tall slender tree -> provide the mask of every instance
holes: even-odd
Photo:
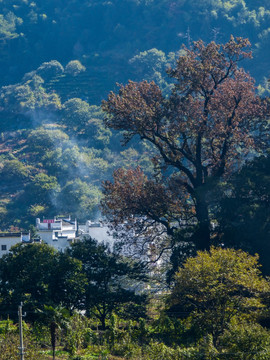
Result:
[[[50,330],[50,336],[52,351],[52,359],[55,360],[55,355],[57,336],[57,329],[60,329],[66,327],[68,322],[69,314],[70,316],[69,311],[61,306],[56,307],[44,305],[44,309],[38,309],[39,317],[39,321],[48,325]]]

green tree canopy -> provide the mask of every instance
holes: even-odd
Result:
[[[6,160],[3,165],[2,169],[0,171],[0,177],[1,181],[3,184],[7,182],[17,182],[25,180],[29,177],[30,171],[23,163],[16,159],[12,160]]]
[[[137,306],[137,318],[144,313],[140,307],[145,302],[145,296],[136,293],[137,281],[145,279],[145,275],[141,265],[130,262],[118,254],[111,252],[108,245],[102,244],[91,238],[85,238],[84,240],[73,244],[70,250],[68,251],[69,255],[81,261],[83,265],[83,269],[88,281],[86,288],[84,308],[88,314],[92,314],[99,319],[104,330],[105,328],[105,322],[113,312],[118,312],[124,304],[128,304],[133,305],[133,308]],[[129,310],[125,316],[129,316]]]
[[[60,62],[59,62],[55,60],[51,60],[50,62],[45,62],[42,64],[40,66],[36,71],[36,74],[43,78],[45,80],[47,80],[58,75],[62,74],[64,71],[64,69]]]
[[[19,36],[20,35],[17,31],[17,27],[19,28],[23,21],[22,18],[18,17],[12,12],[8,12],[6,15],[0,14],[0,37],[1,41],[4,41],[13,39]]]
[[[270,211],[269,205],[270,197],[270,156],[269,155],[258,157],[249,162],[224,185],[225,189],[221,198],[218,216],[221,236],[221,241],[248,251],[252,253],[259,253],[264,273],[270,274],[270,266],[269,262],[270,248],[269,238],[270,234],[270,225],[269,227]]]
[[[85,71],[86,70],[85,66],[83,66],[79,60],[72,60],[66,65],[65,70],[66,73],[72,75],[72,76],[76,76],[80,73]]]
[[[79,98],[72,98],[64,103],[63,105],[62,114],[63,120],[62,118],[63,123],[72,128],[80,129],[84,128],[84,127],[89,120],[90,118],[90,107],[88,103]]]
[[[36,199],[35,200],[35,201],[40,203],[41,204],[46,204],[48,201],[48,197],[53,196],[53,194],[58,192],[59,190],[59,186],[56,178],[52,176],[48,176],[47,174],[43,173],[39,173],[34,177],[32,182],[28,185],[28,189],[27,193]]]
[[[175,285],[169,298],[172,313],[181,317],[181,313],[190,317],[191,322],[200,335],[207,333],[212,335],[216,344],[218,338],[231,323],[236,320],[241,320],[242,317],[256,322],[265,309],[263,301],[263,295],[269,293],[270,289],[270,284],[262,277],[258,261],[258,256],[252,256],[241,250],[216,248],[212,247],[209,252],[205,251],[199,251],[195,257],[186,260],[175,276]]]
[[[51,150],[55,148],[60,147],[69,139],[69,136],[61,130],[47,130],[43,128],[39,128],[31,131],[28,137],[27,141],[28,147],[29,145],[29,150],[36,152],[41,155],[45,153],[49,150]]]
[[[78,178],[72,181],[68,181],[62,189],[58,197],[60,211],[71,213],[83,220],[89,219],[90,217],[94,215],[97,210],[102,194],[99,188]]]
[[[25,309],[29,310],[29,317],[34,318],[33,311],[38,308],[43,308],[44,305],[57,306],[61,304],[67,307],[70,311],[78,307],[83,293],[86,279],[82,272],[82,264],[77,260],[58,252],[51,247],[45,244],[18,244],[13,247],[9,253],[0,259],[0,304],[2,309],[6,309],[12,312],[17,309],[18,304],[23,302]]]

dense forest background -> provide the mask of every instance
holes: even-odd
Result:
[[[206,0],[202,1],[168,0],[119,0],[105,1],[83,0],[53,1],[1,0],[0,5],[0,46],[1,50],[0,69],[0,125],[1,133],[0,156],[0,209],[1,229],[5,230],[12,226],[28,229],[35,217],[49,216],[58,213],[69,213],[82,221],[88,218],[100,217],[98,205],[101,198],[100,184],[102,180],[109,179],[115,168],[139,165],[151,173],[150,154],[153,150],[144,144],[139,145],[134,142],[124,149],[119,144],[120,135],[104,127],[103,121],[104,115],[100,107],[101,101],[106,98],[109,91],[118,89],[116,83],[127,83],[128,79],[137,80],[154,80],[166,94],[170,92],[170,80],[166,76],[166,68],[174,65],[182,44],[189,46],[195,40],[226,42],[230,35],[248,37],[252,44],[253,60],[242,63],[256,80],[260,95],[268,95],[268,65],[270,30],[269,26],[270,6],[267,0],[259,2],[238,0],[220,1]]]
[[[132,69],[127,65],[129,60],[140,52],[155,48],[167,53],[179,50],[182,44],[201,37],[204,41],[217,40],[222,43],[231,35],[248,37],[253,44],[255,60],[251,66],[253,75],[259,82],[268,74],[264,66],[267,62],[269,38],[269,3],[265,0],[259,2],[237,0],[221,1],[205,0],[201,1],[169,0],[146,1],[134,0],[102,1],[50,1],[45,3],[41,1],[11,1],[2,0],[1,5],[1,84],[6,85],[20,81],[24,74],[39,67],[41,63],[54,59],[64,64],[74,59],[80,60],[87,67],[88,87],[94,89],[93,94],[87,99],[92,103],[98,103],[114,85],[116,81],[124,81],[132,75]]]

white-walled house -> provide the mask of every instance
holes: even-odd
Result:
[[[31,243],[36,241],[45,243],[53,247],[59,251],[63,251],[69,247],[72,242],[82,240],[85,236],[89,236],[95,239],[99,242],[104,242],[112,245],[114,240],[112,236],[108,234],[109,228],[101,222],[93,222],[89,220],[84,224],[78,225],[77,220],[73,220],[69,217],[56,217],[53,218],[40,220],[38,217],[36,220],[36,227],[38,238],[36,239],[30,239],[30,233],[24,232],[0,233],[0,257],[9,252],[11,247],[19,243]]]
[[[77,223],[76,218],[73,222],[70,217],[67,218],[55,217],[51,219],[42,219],[42,223],[38,217],[36,220],[36,224],[37,232],[42,241],[47,244],[55,248],[60,251],[64,251],[74,240],[77,234]]]
[[[113,243],[113,237],[108,234],[109,228],[105,225],[99,221],[93,222],[89,220],[84,224],[78,224],[76,220],[71,220],[71,218],[55,217],[51,219],[44,219],[41,221],[38,217],[36,220],[36,224],[37,232],[42,241],[47,244],[55,248],[60,251],[64,251],[68,247],[75,241],[82,240],[85,236],[89,236],[95,239],[99,242],[103,242],[111,244]]]
[[[112,245],[114,241],[112,236],[110,235],[109,234],[109,230],[108,226],[99,221],[93,222],[89,220],[84,224],[79,224],[78,227],[78,237],[82,239],[86,235],[91,237],[91,238],[95,239],[99,242],[103,242]]]
[[[30,233],[28,232],[11,232],[9,233],[0,233],[0,257],[1,257],[9,252],[11,247],[19,243],[29,243],[30,241]]]

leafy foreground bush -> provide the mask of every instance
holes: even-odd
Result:
[[[17,326],[13,325],[12,322],[6,321],[2,321],[0,324],[0,359],[5,360],[18,359],[19,349],[19,338]],[[25,355],[25,360],[35,360],[40,358],[39,352],[35,344],[29,334],[28,328],[25,325],[25,333],[24,344],[27,349],[27,353]]]
[[[205,335],[196,344],[185,347],[183,345],[170,347],[161,342],[150,340],[154,330],[149,324],[144,327],[138,323],[126,324],[122,323],[120,327],[111,327],[110,323],[106,332],[96,333],[87,327],[89,323],[84,325],[77,315],[72,321],[71,327],[63,333],[58,334],[59,345],[56,354],[56,360],[88,360],[92,359],[113,360],[182,360],[190,359],[195,360],[203,359],[208,360],[221,360],[225,359],[236,360],[270,360],[270,331],[257,324],[251,324],[246,322],[231,324],[218,340],[219,345],[215,348],[212,335]],[[52,352],[47,350],[49,341],[45,329],[30,328],[25,325],[25,360],[52,359]],[[18,327],[9,322],[0,322],[0,360],[6,360],[17,359],[19,343]],[[75,328],[81,324],[81,329]]]

